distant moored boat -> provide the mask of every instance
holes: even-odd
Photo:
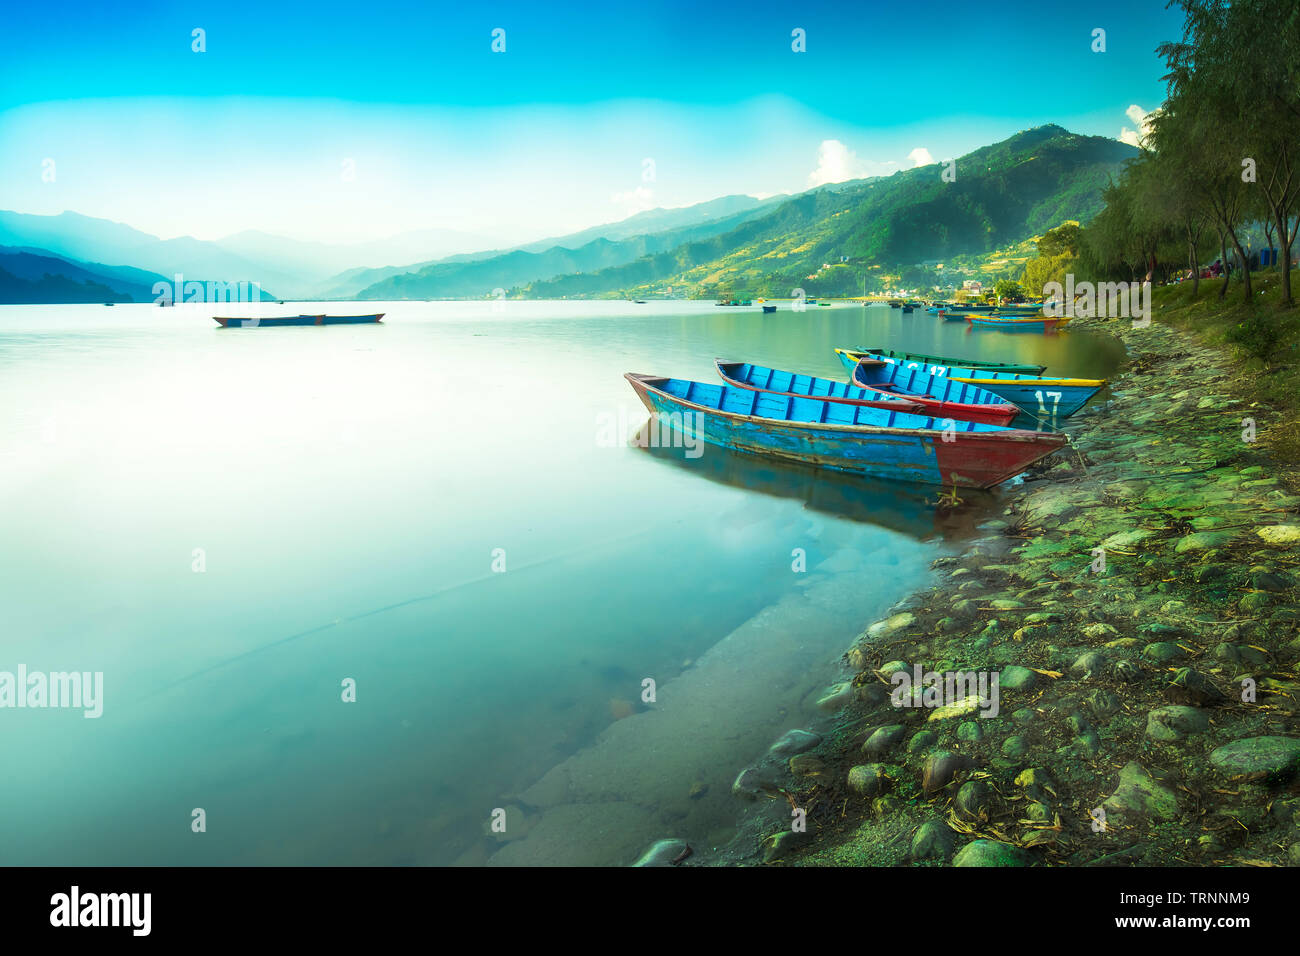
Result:
[[[226,317],[214,316],[214,320],[223,328],[287,326],[303,326],[378,323],[385,313],[378,314],[342,316],[320,315],[302,315],[287,317]]]

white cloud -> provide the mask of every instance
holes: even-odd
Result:
[[[614,204],[621,207],[625,215],[629,216],[655,208],[653,189],[645,186],[639,186],[633,190],[611,194],[610,200]]]
[[[830,183],[837,183],[849,180],[889,174],[897,169],[899,164],[893,161],[877,162],[863,159],[838,139],[823,140],[819,147],[817,168],[809,174],[807,182],[810,188]]]
[[[828,183],[836,183],[860,177],[862,174],[859,170],[862,165],[856,154],[840,140],[823,140],[818,150],[818,166],[809,174],[808,183],[811,188]]]
[[[1140,147],[1150,131],[1150,120],[1153,115],[1153,111],[1146,111],[1136,104],[1132,104],[1125,111],[1126,116],[1135,124],[1136,129],[1130,129],[1126,126],[1122,126],[1118,139],[1123,142],[1136,147]]]
[[[934,164],[935,161],[928,149],[921,147],[917,147],[910,152],[907,157],[913,164],[914,168],[922,166]]]

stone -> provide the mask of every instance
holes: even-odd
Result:
[[[1185,553],[1190,551],[1205,550],[1222,547],[1232,541],[1233,533],[1225,531],[1199,531],[1186,535],[1180,539],[1175,548],[1176,553]]]
[[[938,741],[938,735],[930,731],[921,731],[913,735],[909,741],[907,747],[908,752],[914,754],[924,751],[935,745]]]
[[[1290,776],[1300,764],[1300,738],[1277,736],[1260,736],[1236,741],[1219,747],[1210,753],[1210,763],[1225,774],[1237,775],[1264,774],[1271,778],[1285,778]]]
[[[902,612],[871,625],[866,632],[870,638],[875,639],[894,634],[913,625],[916,620],[915,616],[909,612]]]
[[[808,841],[809,835],[805,832],[786,830],[769,837],[766,841],[763,858],[763,862],[772,862],[788,854],[791,850]]]
[[[973,820],[988,820],[991,801],[991,791],[989,786],[984,780],[973,780],[965,783],[960,787],[954,800],[954,805],[959,814]]]
[[[1020,848],[986,839],[978,839],[964,846],[953,860],[953,867],[1015,867],[1028,865],[1028,855]]]
[[[1300,541],[1300,526],[1286,524],[1260,528],[1256,530],[1256,535],[1267,544],[1278,546],[1292,545]]]
[[[971,767],[973,762],[964,755],[946,751],[937,751],[927,757],[923,768],[922,785],[926,793],[933,793],[943,789],[952,783],[956,774]]]
[[[1114,793],[1102,803],[1109,822],[1123,823],[1134,818],[1153,818],[1163,820],[1173,819],[1177,813],[1177,795],[1164,779],[1156,777],[1135,761],[1130,761],[1120,772],[1118,786]]]
[[[1202,732],[1209,728],[1209,718],[1205,711],[1190,706],[1170,705],[1154,709],[1149,714],[1145,735],[1155,740],[1168,741],[1180,740],[1189,734]]]
[[[911,860],[934,860],[947,861],[951,855],[955,845],[956,835],[952,829],[940,820],[932,820],[920,825],[912,839],[909,853]]]
[[[1016,691],[1029,690],[1035,685],[1038,675],[1031,669],[1019,666],[1013,665],[1002,670],[999,679],[999,689]]]
[[[775,786],[768,777],[756,768],[748,768],[741,771],[733,781],[732,794],[746,800],[755,800],[760,793],[771,792],[775,790]]]
[[[825,763],[821,758],[813,754],[805,753],[790,758],[788,765],[791,773],[797,776],[806,776],[820,774],[825,768]]]
[[[960,723],[956,730],[956,736],[959,741],[968,742],[978,742],[983,739],[984,735],[983,729],[978,720],[971,720]]]
[[[872,733],[864,743],[861,749],[864,754],[876,756],[882,755],[892,749],[900,743],[905,735],[906,729],[904,725],[895,724],[879,728]]]
[[[1070,665],[1069,670],[1072,676],[1084,679],[1102,675],[1106,669],[1107,657],[1100,652],[1095,650],[1086,652],[1079,657]]]
[[[1156,663],[1168,663],[1186,656],[1186,651],[1177,644],[1166,642],[1155,642],[1145,646],[1142,651],[1142,656]]]
[[[795,729],[789,731],[780,738],[769,748],[769,752],[777,754],[798,754],[816,747],[821,741],[821,737],[817,734],[802,730]]]
[[[650,846],[631,866],[636,867],[664,867],[671,866],[691,853],[691,849],[685,840],[677,839],[661,839]]]
[[[849,772],[847,780],[849,788],[859,795],[870,797],[876,796],[882,791],[885,780],[884,768],[879,764],[867,764],[852,767]]]
[[[853,685],[849,682],[838,683],[827,689],[825,693],[817,700],[816,707],[820,710],[830,712],[837,710],[848,704],[853,696]]]
[[[1028,745],[1026,740],[1021,736],[1016,735],[1007,738],[1004,742],[1001,749],[1002,753],[1009,758],[1014,759],[1018,759],[1023,756],[1028,750]]]

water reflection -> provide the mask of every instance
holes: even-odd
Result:
[[[683,448],[643,446],[634,443],[630,446],[649,455],[662,464],[683,469],[708,480],[768,496],[801,500],[813,511],[880,527],[922,541],[937,539],[953,543],[973,536],[977,525],[995,515],[1001,505],[997,493],[962,488],[958,505],[950,508],[937,503],[943,488],[908,485],[841,473],[798,462],[771,459],[713,445],[701,456],[688,459]]]

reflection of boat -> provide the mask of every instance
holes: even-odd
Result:
[[[820,467],[885,479],[960,487],[990,488],[1025,471],[1029,466],[1067,445],[1065,435],[1004,428],[966,421],[943,420],[867,407],[628,372],[625,376],[661,428],[675,430],[708,443],[757,454],[810,463]]]
[[[932,500],[933,491],[912,485],[832,472],[802,463],[756,456],[722,447],[713,447],[703,455],[693,458],[686,456],[683,448],[633,444],[634,448],[651,456],[656,462],[720,484],[768,496],[800,500],[808,510],[880,527],[919,541],[939,537],[945,540],[960,540],[976,535],[976,524],[996,515],[1002,503],[995,492],[971,490],[962,492],[963,503],[956,509],[938,509]]]
[[[385,314],[344,316],[314,315],[303,315],[287,317],[214,317],[214,321],[218,322],[223,328],[245,328],[291,326],[309,326],[351,324],[378,323]]]

